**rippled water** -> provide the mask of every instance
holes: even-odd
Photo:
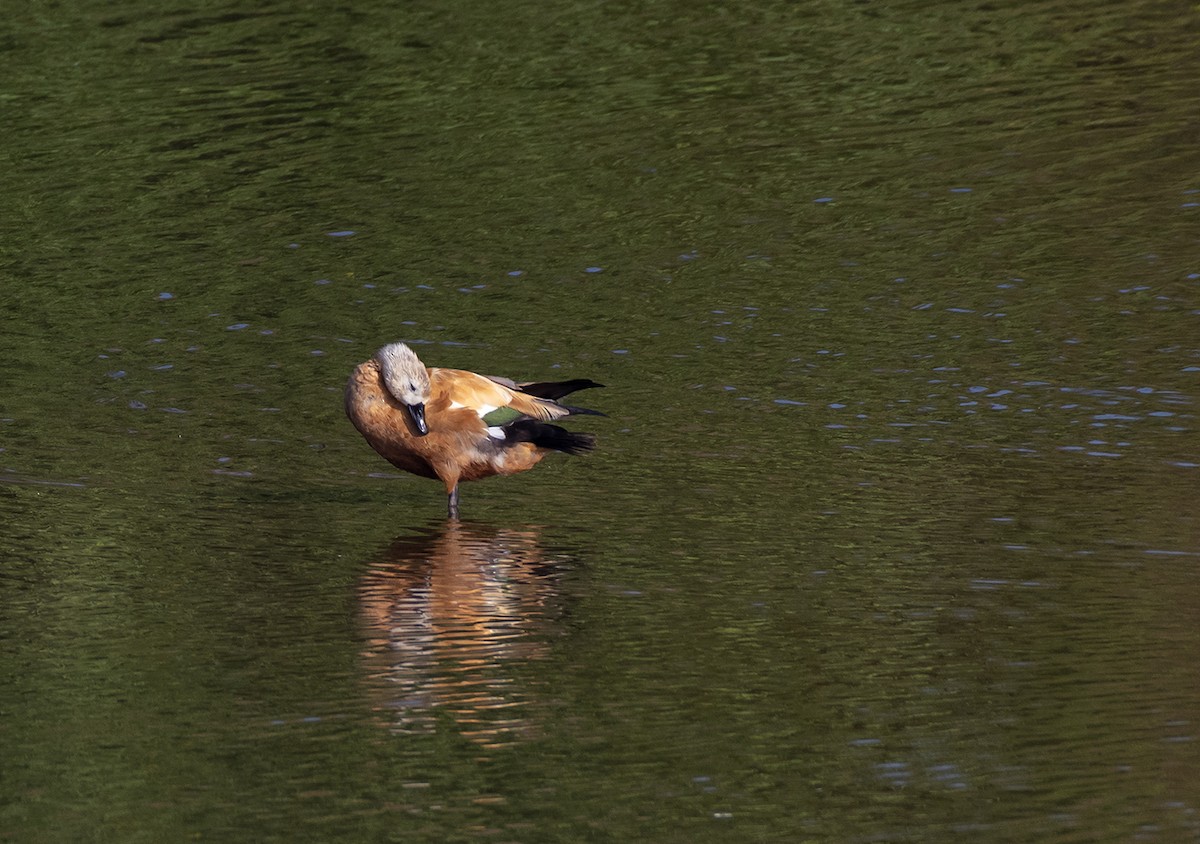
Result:
[[[21,8],[0,31],[0,155],[5,165],[0,246],[0,840],[851,841],[1191,841],[1200,833],[1197,484],[1200,293],[1196,10],[1182,3],[1046,3],[1015,10],[984,4],[518,5],[250,6],[206,1],[170,11],[129,2]],[[384,341],[408,340],[428,363],[529,378],[590,377],[609,385],[588,399],[610,417],[572,422],[601,441],[588,458],[552,457],[531,474],[464,486],[462,524],[446,524],[441,486],[395,472],[364,444],[341,413],[346,375]]]

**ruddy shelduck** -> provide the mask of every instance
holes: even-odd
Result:
[[[399,469],[423,477],[441,480],[447,491],[449,517],[458,518],[458,483],[499,475],[509,475],[531,469],[553,450],[579,455],[594,448],[593,434],[573,432],[548,422],[574,414],[605,415],[596,411],[560,404],[557,400],[577,390],[603,386],[587,379],[519,384],[507,379],[460,370],[425,367],[411,347],[399,342],[383,346],[373,357],[355,368],[347,384],[344,407],[351,422],[377,452]]]

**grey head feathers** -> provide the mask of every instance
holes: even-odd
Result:
[[[431,387],[427,369],[414,352],[406,344],[398,342],[381,347],[375,354],[375,359],[379,364],[385,386],[391,395],[405,405],[421,405],[428,401],[431,395]]]

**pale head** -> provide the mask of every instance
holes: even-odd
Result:
[[[411,406],[422,405],[429,400],[431,393],[430,381],[427,370],[414,352],[405,343],[392,343],[379,349],[375,356],[380,368],[385,386],[390,394],[403,404]]]

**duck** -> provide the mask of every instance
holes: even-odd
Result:
[[[559,399],[577,391],[605,386],[589,379],[518,383],[508,378],[483,375],[466,370],[426,367],[408,344],[397,342],[382,346],[372,358],[355,366],[345,389],[345,410],[350,421],[373,449],[395,467],[418,476],[442,481],[446,489],[449,519],[459,518],[459,483],[500,475],[510,475],[530,470],[553,451],[577,456],[592,451],[596,442],[594,434],[570,431],[550,422],[574,415],[606,415],[601,412],[559,403]]]

